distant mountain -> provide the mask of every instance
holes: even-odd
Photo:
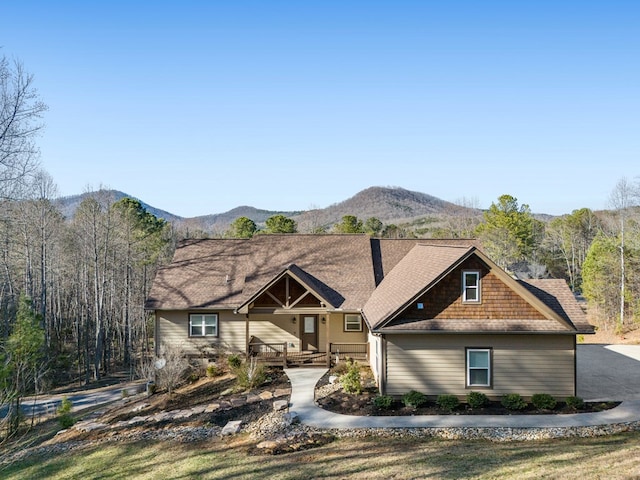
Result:
[[[406,223],[425,216],[438,216],[459,212],[462,207],[427,194],[408,190],[398,187],[376,187],[366,188],[345,201],[332,205],[326,208],[303,213],[292,218],[299,222],[303,222],[313,213],[315,223],[328,227],[341,221],[342,217],[346,215],[354,215],[363,220],[372,217],[376,217],[384,223]]]
[[[251,219],[258,225],[262,225],[270,217],[277,214],[281,214],[287,217],[292,217],[300,214],[302,212],[278,211],[271,211],[258,209],[250,206],[240,206],[223,213],[214,214],[183,219],[179,223],[183,226],[195,228],[201,228],[208,231],[221,234],[225,232],[233,221],[240,217],[246,217]]]
[[[243,216],[249,218],[262,227],[266,219],[278,213],[297,221],[300,232],[309,232],[321,227],[328,230],[346,215],[355,215],[363,221],[374,216],[385,224],[407,224],[426,217],[436,219],[454,215],[480,215],[480,210],[462,207],[427,194],[408,190],[398,187],[369,187],[348,199],[325,208],[306,211],[276,211],[264,210],[249,206],[240,206],[226,212],[188,218],[181,217],[166,211],[158,209],[138,199],[149,212],[172,223],[177,227],[194,231],[199,230],[213,234],[223,234],[234,220]],[[82,201],[90,195],[109,203],[115,202],[125,197],[136,198],[123,192],[115,190],[102,190],[61,198],[56,203],[67,219],[71,218]]]
[[[114,203],[123,198],[132,198],[141,202],[145,209],[157,217],[172,222],[182,221],[182,217],[170,213],[147,204],[143,201],[133,196],[117,190],[98,190],[98,191],[63,197],[59,198],[55,203],[65,217],[66,218],[71,218],[83,200],[89,197],[93,197],[108,204]]]

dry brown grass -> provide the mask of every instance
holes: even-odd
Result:
[[[105,444],[50,457],[33,457],[0,470],[0,477],[8,480],[29,478],[70,479],[124,478],[133,479],[181,478],[216,479],[247,479],[266,478],[275,479],[326,478],[357,479],[409,479],[424,478],[447,479],[553,478],[572,479],[626,479],[640,477],[640,437],[636,434],[623,434],[609,437],[517,443],[496,444],[485,441],[448,441],[429,439],[371,438],[343,439],[317,449],[278,456],[252,456],[247,453],[253,444],[246,436],[195,444],[181,444],[162,442],[143,442],[123,444]]]

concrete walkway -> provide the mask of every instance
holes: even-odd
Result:
[[[314,427],[336,429],[381,428],[484,428],[498,427],[509,428],[533,428],[584,427],[635,422],[640,422],[640,400],[625,401],[616,408],[600,412],[576,414],[548,415],[427,415],[405,416],[352,416],[333,413],[318,407],[315,403],[315,386],[321,377],[326,373],[328,369],[305,368],[285,369],[291,383],[290,411],[297,413],[298,417],[303,424]]]

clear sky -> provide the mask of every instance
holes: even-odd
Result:
[[[121,190],[159,208],[185,217],[221,212],[243,204],[271,210],[296,210],[330,206],[370,186],[398,186],[452,201],[468,198],[484,209],[506,192],[538,213],[563,214],[582,207],[606,208],[609,194],[621,177],[636,178],[640,169],[640,1],[512,1],[347,1],[241,1],[21,1],[4,2],[0,10],[0,54],[20,59],[34,78],[41,97],[50,106],[45,119],[47,126],[39,141],[43,168],[53,176],[63,196],[103,187]]]

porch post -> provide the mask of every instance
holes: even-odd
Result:
[[[245,342],[246,344],[245,349],[245,353],[247,360],[249,357],[249,345],[250,339],[249,332],[250,334],[249,323],[249,315],[247,312],[246,316],[245,329]]]
[[[284,342],[283,345],[283,368],[286,369],[287,367],[287,342]]]
[[[331,345],[330,328],[331,320],[330,316],[327,311],[327,314],[325,315],[326,321],[326,348],[327,368],[331,368]]]

